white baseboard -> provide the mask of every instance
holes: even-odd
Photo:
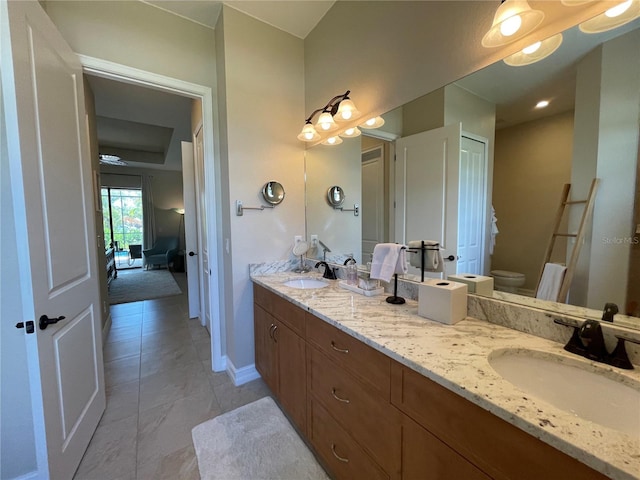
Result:
[[[260,375],[256,369],[254,364],[239,368],[239,369],[234,366],[232,361],[227,357],[227,365],[226,370],[228,374],[231,378],[235,386],[239,386],[249,382],[256,379],[260,378]]]
[[[112,324],[112,320],[111,313],[109,313],[107,320],[102,330],[102,342],[104,348],[106,341],[106,340],[111,328]]]

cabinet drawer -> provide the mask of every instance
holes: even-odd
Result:
[[[309,407],[309,434],[310,440],[316,451],[322,458],[325,464],[337,480],[362,480],[390,479],[385,473],[366,453],[338,424],[324,408],[310,396]]]
[[[373,458],[393,478],[399,478],[401,458],[400,445],[401,435],[400,414],[386,399],[382,398],[374,389],[358,381],[314,347],[308,347],[309,367],[309,387],[312,394],[337,421]]]
[[[532,436],[416,372],[393,361],[391,400],[398,408],[494,479],[545,480],[563,480],[569,478],[579,478],[583,480],[603,480],[607,478],[589,467]]]
[[[253,286],[253,290],[254,302],[262,307],[266,311],[272,313],[272,299],[275,295],[269,291],[265,288],[259,285],[254,283]]]
[[[372,348],[311,314],[307,313],[306,320],[307,340],[318,348],[341,367],[348,369],[359,380],[373,387],[384,398],[389,399],[390,377],[390,359]]]
[[[405,416],[403,420],[402,443],[402,480],[421,480],[425,479],[440,480],[462,479],[467,480],[492,480],[487,475],[433,435],[413,421]]]
[[[273,315],[292,329],[299,336],[304,339],[305,337],[305,310],[282,298],[274,294],[270,294],[274,297],[271,299],[272,311]]]

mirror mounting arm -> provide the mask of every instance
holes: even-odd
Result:
[[[334,207],[335,210],[339,210],[343,212],[354,212],[354,216],[359,216],[359,206],[358,204],[354,204],[354,208],[350,209],[347,209],[343,207]]]

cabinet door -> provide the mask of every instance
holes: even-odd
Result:
[[[306,386],[305,341],[296,334],[282,322],[277,322],[273,337],[277,346],[278,384],[278,399],[291,418],[302,432],[306,432]]]
[[[273,339],[273,331],[276,325],[276,320],[259,306],[254,304],[254,324],[255,346],[255,362],[256,368],[271,391],[277,395],[277,363],[276,345]]]
[[[405,416],[404,420],[402,440],[402,480],[420,480],[424,479],[439,480],[461,479],[470,480],[491,480],[488,476],[426,430]]]

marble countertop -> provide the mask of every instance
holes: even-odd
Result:
[[[404,305],[391,305],[385,302],[386,295],[367,297],[340,288],[337,282],[331,282],[329,287],[307,290],[286,287],[282,282],[301,276],[292,272],[282,272],[265,275],[252,275],[252,280],[392,358],[556,448],[615,480],[640,479],[640,439],[574,416],[526,393],[498,375],[489,364],[489,354],[504,349],[533,350],[550,353],[567,363],[584,362],[584,368],[601,371],[635,388],[640,384],[640,370],[625,371],[590,361],[564,351],[561,344],[484,321],[468,317],[455,325],[444,325],[418,316],[418,303],[408,299]]]

